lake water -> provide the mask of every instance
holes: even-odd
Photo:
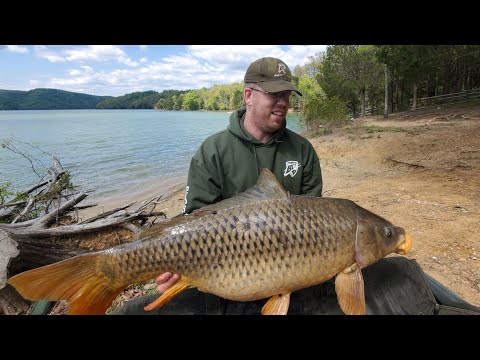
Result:
[[[158,187],[160,194],[163,189],[185,185],[190,160],[201,143],[206,137],[227,127],[230,114],[226,112],[176,112],[148,110],[52,110],[50,111],[0,111],[0,144],[7,139],[14,139],[13,145],[19,151],[32,157],[37,171],[42,174],[52,163],[50,154],[57,153],[64,169],[70,171],[73,183],[85,191],[94,191],[89,195],[89,199],[114,197]],[[11,182],[11,190],[22,191],[38,183],[39,179],[32,170],[30,162],[22,156],[0,147],[0,184]],[[298,131],[298,123],[295,115],[289,115],[287,123],[288,128]]]

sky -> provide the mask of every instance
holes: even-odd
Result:
[[[304,65],[309,57],[326,50],[327,45],[163,45],[35,45],[31,46],[21,45],[0,45],[0,89],[25,91],[37,88],[50,88],[94,95],[111,96],[120,96],[131,92],[153,90],[159,92],[170,89],[180,90],[208,88],[214,85],[237,83],[241,81],[249,64],[260,57],[269,56],[280,58],[293,70],[298,65]]]

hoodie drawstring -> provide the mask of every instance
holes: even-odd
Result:
[[[256,164],[257,174],[257,179],[260,175],[260,170],[259,168],[257,155],[256,150],[256,145],[253,143],[252,143],[254,151],[254,155]]]
[[[276,162],[276,157],[279,143],[284,142],[281,140],[275,140],[273,147],[274,145],[275,147],[273,156],[272,167],[272,168],[268,170],[274,171],[273,166]],[[253,149],[256,165],[257,173],[257,177],[261,176],[260,175],[260,171],[257,154],[256,150],[257,144],[253,143],[252,142]]]

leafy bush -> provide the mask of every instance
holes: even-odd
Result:
[[[328,98],[326,97],[318,101],[318,99],[312,99],[305,104],[304,110],[300,116],[302,123],[306,126],[307,132],[318,135],[320,133],[326,134],[331,133],[331,129],[345,124],[349,121],[350,113],[346,104],[343,100],[336,96]]]
[[[8,190],[11,184],[12,183],[8,182],[4,184],[0,184],[0,204],[4,204],[9,196],[14,195],[14,193]]]

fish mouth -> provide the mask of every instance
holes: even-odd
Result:
[[[413,244],[413,241],[409,233],[405,235],[405,240],[401,243],[395,251],[397,253],[401,255],[404,255],[409,252]]]

